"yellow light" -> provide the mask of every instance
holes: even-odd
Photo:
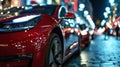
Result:
[[[15,12],[15,16],[19,15],[18,14],[18,12]]]
[[[19,3],[16,1],[15,4],[16,5]]]
[[[22,0],[12,0],[11,2],[11,6],[20,6],[20,1]]]
[[[3,14],[3,12],[0,13]]]
[[[60,3],[60,0],[56,0],[57,3]]]
[[[22,6],[22,8],[25,8],[25,6]]]
[[[2,9],[2,6],[0,6],[0,9]]]
[[[20,8],[18,5],[17,8]]]
[[[11,9],[13,6],[14,5],[11,5]]]
[[[6,12],[9,13],[10,13],[10,11]]]

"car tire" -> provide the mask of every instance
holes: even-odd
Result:
[[[52,33],[50,36],[48,43],[48,46],[46,54],[45,63],[45,67],[62,67],[63,57],[63,52],[62,43],[59,37],[56,33]]]

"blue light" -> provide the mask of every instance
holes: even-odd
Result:
[[[106,7],[105,9],[107,13],[111,13],[110,8],[111,7]]]
[[[30,0],[27,0],[27,5],[30,5],[31,4]]]
[[[109,0],[110,3],[114,3],[115,0]]]
[[[109,0],[110,5],[113,6],[115,5],[114,1],[116,0]]]
[[[104,17],[107,18],[108,18],[108,13],[106,12],[104,12]]]
[[[87,16],[89,13],[86,9],[84,12],[84,16]]]
[[[106,11],[110,11],[110,7],[106,7],[105,9]]]
[[[106,22],[106,20],[102,20],[101,25],[101,27],[102,25],[103,27]]]
[[[80,4],[79,5],[79,10],[82,11],[84,10],[85,6],[86,5],[82,3]]]

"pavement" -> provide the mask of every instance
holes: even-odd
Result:
[[[67,67],[120,67],[120,40],[117,40],[115,36],[108,36],[108,38],[106,39],[103,38],[106,36],[102,35],[97,35],[94,40],[91,40],[91,44],[86,49],[82,50],[80,54],[72,59],[66,66]]]

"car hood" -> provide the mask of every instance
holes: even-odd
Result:
[[[4,16],[4,18],[2,17],[0,17],[0,23],[3,22],[7,22],[12,21],[19,22],[28,21],[36,17],[40,16],[41,15],[33,14],[22,14],[24,15],[14,16]]]

